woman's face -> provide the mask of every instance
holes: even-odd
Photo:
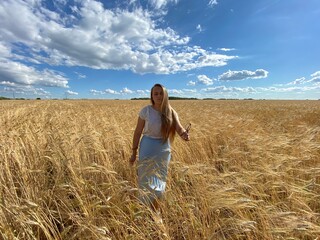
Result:
[[[157,86],[153,88],[152,94],[152,98],[154,102],[154,104],[158,105],[162,105],[161,104],[163,100],[163,91],[161,87]]]

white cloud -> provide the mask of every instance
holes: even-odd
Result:
[[[41,23],[39,20],[39,16],[32,12],[32,8],[37,4],[35,3],[30,3],[22,1],[16,0],[18,1],[2,1],[0,8],[0,25],[1,35],[2,39],[16,41],[21,41],[31,43],[34,39],[38,37],[39,31],[39,24]],[[41,17],[45,17],[39,9],[36,13],[42,15]]]
[[[5,60],[0,60],[0,81],[7,82],[11,84],[22,85],[36,85],[40,86],[59,87],[68,88],[68,79],[64,77],[62,73],[47,69],[41,70],[37,70],[36,68],[28,66],[18,62],[9,61]]]
[[[208,4],[211,8],[212,7],[218,4],[217,0],[210,0]]]
[[[177,4],[178,0],[150,0],[151,5],[156,9],[160,9],[165,7],[170,3],[172,3]]]
[[[98,95],[109,94],[117,95],[120,94],[120,93],[114,90],[110,89],[106,89],[102,91],[100,90],[91,89],[90,92],[91,93],[94,95]]]
[[[306,78],[304,77],[297,79],[292,82],[291,82],[287,85],[293,85],[304,84],[306,82]]]
[[[191,80],[192,81],[190,81],[186,84],[189,86],[195,86],[196,84],[196,82]]]
[[[309,82],[318,84],[319,82],[320,84],[320,71],[318,71],[312,74],[311,75],[312,78],[307,82]]]
[[[185,93],[195,93],[198,91],[195,89],[183,89],[182,91]]]
[[[133,92],[133,91],[129,89],[127,87],[123,88],[120,92],[120,93],[125,94],[132,94]]]
[[[238,71],[230,71],[230,70],[224,73],[217,78],[220,80],[241,80],[250,78],[254,79],[265,78],[268,76],[268,71],[262,69],[258,69],[254,72],[246,70]]]
[[[41,1],[31,1],[27,2],[20,0],[15,1],[6,1],[1,5],[0,18],[0,32],[2,40],[8,45],[19,43],[19,56],[30,63],[47,63],[52,65],[77,66],[83,66],[96,69],[130,70],[139,74],[149,73],[164,74],[180,72],[208,66],[215,67],[226,65],[228,61],[238,57],[214,53],[197,47],[188,47],[190,38],[186,36],[181,36],[170,28],[159,28],[152,13],[137,7],[132,11],[119,9],[113,10],[104,9],[103,4],[94,0],[78,1],[76,6],[69,6],[73,12],[69,14],[64,13],[60,11],[54,12],[47,9],[43,6]],[[178,3],[173,0],[152,1],[155,7],[161,8],[170,3]],[[0,48],[0,52],[5,52],[6,58],[9,58],[8,48],[3,49],[3,43]],[[58,3],[65,4],[65,0]]]
[[[289,87],[279,88],[273,87],[269,87],[267,88],[257,88],[258,90],[268,92],[284,93],[291,92],[304,92],[312,90],[317,89],[316,87]]]
[[[288,83],[287,85],[298,85],[312,83],[312,84],[316,84],[320,83],[320,71],[318,71],[310,75],[311,77],[311,79],[307,79],[304,77],[300,78]]]
[[[193,97],[203,98],[208,97],[231,98],[248,98],[254,96],[260,98],[264,98],[270,94],[284,93],[297,94],[301,94],[306,93],[309,91],[313,91],[320,90],[320,85],[307,86],[301,87],[247,87],[228,87],[223,85],[221,86],[203,88],[199,90],[195,89],[168,89],[169,96]],[[131,94],[137,94],[137,96],[147,96],[147,93],[151,90],[132,90],[125,88],[119,92],[114,90],[108,89],[110,93],[125,95],[130,93]],[[106,91],[90,90],[94,94],[105,94],[107,90]]]
[[[94,95],[104,94],[104,92],[102,91],[97,90],[93,89],[91,89],[90,92],[91,93]]]
[[[316,77],[320,77],[320,71],[318,71],[316,72],[312,74],[311,73],[311,77],[315,78]]]
[[[213,85],[213,79],[211,79],[205,75],[200,75],[196,78],[198,78],[198,81],[196,82],[206,85]]]
[[[67,90],[65,93],[69,95],[78,95],[78,93],[73,91]]]
[[[202,74],[203,75],[198,75],[196,81],[192,81],[192,80],[187,83],[187,86],[195,86],[197,84],[209,86],[214,84],[212,83],[217,79],[212,79],[207,76]]]
[[[305,92],[320,89],[320,86],[304,86],[300,87],[294,86],[296,87],[269,87],[263,88],[259,87],[254,89],[258,92],[274,92],[278,93],[295,92]]]
[[[244,88],[238,87],[234,87],[219,86],[215,87],[212,87],[201,89],[202,92],[207,93],[264,93],[273,92],[277,93],[296,92],[304,92],[313,90],[320,89],[320,86],[302,87],[280,87],[282,88],[276,87],[264,87],[266,88],[259,87],[255,88],[251,87],[242,87]]]
[[[202,32],[203,30],[200,24],[198,24],[196,28],[199,32]]]
[[[11,93],[15,96],[17,95],[15,94],[27,95],[25,96],[29,95],[46,96],[50,96],[51,94],[47,91],[46,91],[42,88],[36,88],[32,86],[19,86],[15,85],[14,87],[5,87],[0,91],[7,93]]]
[[[234,90],[238,92],[247,93],[256,93],[257,91],[255,88],[251,87],[246,87],[242,88],[234,87]]]
[[[1,85],[14,87],[18,85],[17,84],[13,82],[5,81],[1,81],[0,84]]]
[[[114,90],[110,89],[107,89],[103,92],[110,94],[120,94],[120,93]]]
[[[10,57],[11,55],[11,51],[10,47],[5,44],[4,42],[0,41],[0,59]]]
[[[130,90],[130,89],[126,87],[119,91],[118,93],[117,91],[111,89],[107,89],[103,91],[93,89],[89,91],[94,95],[100,95],[108,93],[109,94],[123,94],[121,95],[131,94],[146,95],[150,94],[150,90]],[[168,92],[171,94],[177,94],[181,95],[187,93],[195,93],[198,91],[195,89],[181,89],[183,90],[175,89],[168,89]]]
[[[235,48],[219,48],[216,50],[225,51],[226,52],[236,50]]]
[[[146,94],[145,90],[136,90],[136,93],[140,94],[141,95],[142,95]]]
[[[202,89],[203,92],[210,93],[224,93],[228,92],[243,93],[254,93],[257,91],[254,88],[250,87],[241,88],[237,87],[232,87],[220,86],[216,86],[218,87],[213,87]]]
[[[179,94],[177,95],[183,94],[183,91],[182,90],[172,89],[168,89],[168,93],[171,94]]]
[[[79,78],[86,78],[86,75],[82,74],[78,72],[75,72],[75,73],[78,77]]]

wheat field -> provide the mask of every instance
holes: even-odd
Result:
[[[29,101],[0,101],[0,239],[174,239],[267,239],[302,239],[311,240],[320,239],[320,101],[225,100],[171,101],[171,105],[178,111],[181,124],[193,123],[190,133],[191,141],[186,143],[177,136],[172,146],[172,151],[166,195],[162,205],[163,224],[157,224],[152,217],[152,211],[139,203],[135,178],[136,169],[129,166],[128,162],[131,152],[131,142],[139,111],[149,101],[111,100],[47,100]]]

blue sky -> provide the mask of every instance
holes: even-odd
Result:
[[[0,96],[32,98],[64,98],[129,99],[135,97],[148,97],[152,86],[156,83],[162,83],[168,90],[170,96],[208,98],[300,99],[320,99],[320,49],[319,45],[320,33],[320,0],[139,0],[118,1],[68,0],[2,0],[0,4]]]

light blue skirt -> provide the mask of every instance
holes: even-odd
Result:
[[[161,199],[165,190],[168,172],[168,166],[170,161],[171,155],[170,145],[169,140],[167,142],[163,143],[162,139],[155,139],[144,135],[140,142],[139,154],[139,158],[137,166],[138,180],[138,185],[140,190],[140,194],[139,199],[145,204],[150,204],[156,199]]]

